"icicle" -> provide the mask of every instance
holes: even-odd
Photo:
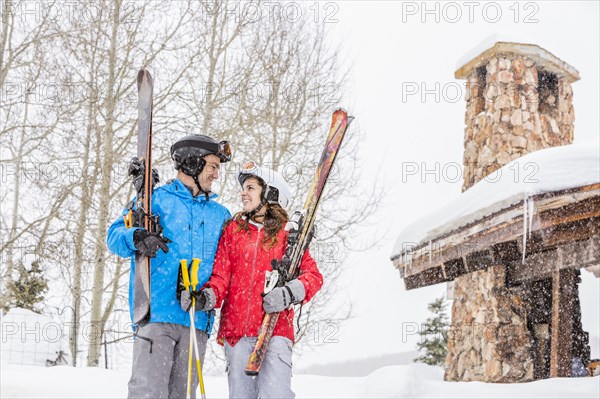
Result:
[[[522,236],[523,234],[522,243],[522,263],[523,265],[525,261],[526,247],[527,239],[528,217],[527,213],[528,209],[528,198],[523,199],[523,227]]]
[[[432,242],[430,239],[429,244],[429,261],[430,265],[432,261],[432,253],[433,249],[432,246]]]
[[[528,224],[528,237],[531,238],[533,220],[534,208],[534,199],[530,196],[527,200],[529,205],[528,210],[529,219]]]
[[[412,252],[407,252],[404,254],[405,258],[405,265],[401,271],[400,269],[400,274],[402,279],[404,279],[408,273],[412,271],[413,252],[411,251]]]

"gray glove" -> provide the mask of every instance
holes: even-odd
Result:
[[[185,290],[181,292],[180,303],[181,307],[185,312],[189,312],[192,302],[191,297],[196,298],[195,303],[195,311],[209,311],[213,309],[216,305],[216,297],[214,291],[210,288],[206,288],[200,291],[195,291],[190,294],[190,291]]]
[[[263,308],[266,313],[273,313],[280,312],[287,308],[291,304],[301,303],[305,296],[305,289],[303,284],[299,280],[295,279],[285,284],[283,287],[276,287],[263,298]]]

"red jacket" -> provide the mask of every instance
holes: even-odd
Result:
[[[262,307],[263,300],[261,294],[264,289],[266,271],[272,271],[271,260],[281,259],[287,246],[287,232],[280,230],[277,236],[277,245],[268,249],[263,245],[264,229],[248,224],[249,232],[243,229],[240,222],[234,220],[226,226],[220,240],[212,273],[207,285],[214,290],[216,297],[216,307],[222,307],[217,341],[222,345],[226,339],[232,347],[243,337],[257,337],[265,313]],[[303,283],[306,294],[303,303],[308,302],[322,286],[323,278],[307,249],[302,259],[298,279]],[[281,312],[273,335],[287,337],[294,342],[293,309],[287,309]]]

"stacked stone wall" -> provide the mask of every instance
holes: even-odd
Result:
[[[571,85],[562,77],[545,71],[542,65],[537,65],[531,60],[517,54],[498,54],[467,76],[467,106],[465,118],[464,167],[463,191],[510,162],[528,153],[545,148],[569,144],[573,142],[574,116]],[[454,381],[516,382],[531,381],[534,377],[534,355],[533,340],[527,328],[527,313],[523,298],[506,287],[505,264],[459,277],[455,280],[452,322],[449,338],[445,380]]]

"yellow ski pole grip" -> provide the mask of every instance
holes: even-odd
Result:
[[[191,284],[192,290],[194,290],[195,291],[198,284],[198,270],[199,272],[200,259],[196,258],[192,258],[191,279]]]
[[[188,270],[187,259],[182,259],[180,262],[181,271],[182,271],[183,284],[186,290],[189,290],[190,284],[190,279]]]

